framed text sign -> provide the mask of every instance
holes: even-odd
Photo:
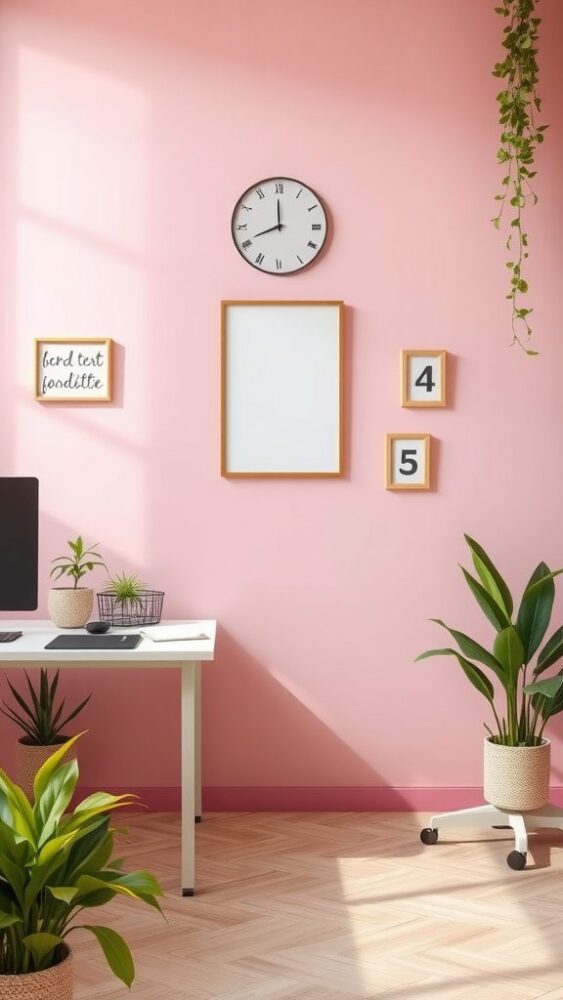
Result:
[[[37,339],[35,343],[36,347],[36,399],[45,402],[107,402],[112,400],[112,339]]]
[[[263,476],[326,477],[343,475],[343,303],[339,301],[228,301],[222,303],[222,413],[221,474],[226,477]]]

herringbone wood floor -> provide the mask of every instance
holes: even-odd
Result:
[[[409,814],[307,814],[208,815],[198,829],[198,896],[187,900],[178,897],[179,817],[167,815],[146,815],[129,820],[129,835],[120,846],[130,866],[148,868],[160,877],[166,890],[166,925],[153,910],[120,900],[104,910],[92,911],[92,922],[110,922],[131,944],[138,969],[132,995],[139,1000],[340,1000],[381,997],[405,1000],[563,1000],[563,835],[553,831],[532,835],[531,870],[511,872],[504,861],[512,842],[504,831],[468,832],[466,843],[445,832],[441,844],[423,848],[417,836],[426,819]],[[74,936],[77,1000],[117,1000],[129,995],[108,972],[95,942],[79,931]]]

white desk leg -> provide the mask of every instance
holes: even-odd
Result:
[[[195,808],[196,741],[196,662],[188,662],[182,666],[182,711],[181,715],[182,771],[181,846],[181,875],[183,896],[193,896],[195,886],[195,828],[194,824]]]
[[[202,791],[201,768],[201,664],[197,661],[194,665],[195,673],[195,700],[196,704],[195,713],[195,822],[201,822],[202,816]]]

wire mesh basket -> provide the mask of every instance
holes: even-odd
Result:
[[[134,627],[157,624],[161,621],[164,596],[164,592],[153,590],[142,590],[137,598],[131,600],[119,601],[113,594],[101,592],[97,594],[98,608],[100,620],[107,622],[112,626],[123,627]]]

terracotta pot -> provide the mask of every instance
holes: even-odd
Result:
[[[512,812],[524,812],[541,808],[545,805],[549,797],[550,761],[550,740],[545,740],[537,747],[510,747],[492,743],[488,737],[484,742],[484,797],[486,801],[500,809]]]
[[[73,1000],[72,954],[66,946],[62,946],[62,960],[56,965],[43,971],[20,975],[0,975],[0,1000]]]
[[[67,741],[68,737],[60,737],[55,745],[35,745],[25,742],[26,738],[20,739],[17,744],[16,753],[16,781],[22,788],[29,799],[33,799],[33,794],[34,779],[37,772],[43,764],[63,743]]]
[[[50,617],[58,628],[81,628],[86,624],[92,613],[94,594],[92,588],[68,588],[58,587],[49,589],[48,598],[48,608]]]

